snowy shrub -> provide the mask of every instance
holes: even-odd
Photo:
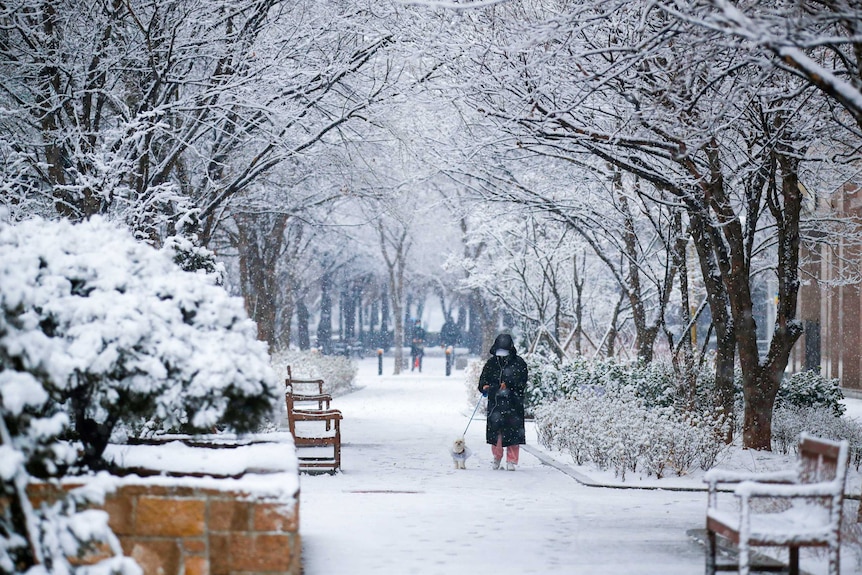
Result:
[[[526,355],[525,359],[528,367],[528,382],[525,395],[525,405],[530,407],[558,399],[566,395],[560,380],[560,363],[556,356],[551,354],[546,354],[540,351]]]
[[[272,364],[281,382],[287,378],[287,367],[290,366],[294,377],[302,379],[322,379],[324,383],[324,392],[336,395],[347,393],[353,389],[357,372],[357,365],[347,357],[334,355],[323,355],[317,351],[281,350],[272,355]]]
[[[0,222],[0,261],[4,262],[3,297],[21,299],[20,292],[29,294],[22,313],[48,338],[62,343],[48,361],[54,377],[44,383],[49,395],[70,414],[76,436],[84,443],[83,464],[97,467],[108,439],[118,427],[135,434],[169,431],[203,432],[223,427],[239,432],[252,431],[271,411],[280,394],[264,343],[256,341],[256,327],[247,317],[241,299],[230,297],[211,274],[185,272],[174,263],[175,248],[159,251],[134,240],[129,234],[98,218],[78,225],[34,219],[14,225]]]
[[[172,258],[175,264],[185,271],[190,272],[201,271],[212,276],[217,285],[223,285],[226,272],[224,265],[216,260],[214,255],[211,251],[195,244],[196,236],[188,237],[178,235],[167,238],[164,244],[164,250],[172,254]]]
[[[527,359],[530,374],[527,395],[534,405],[568,396],[585,388],[603,389],[609,386],[626,386],[630,388],[650,406],[671,406],[678,402],[678,377],[669,363],[661,362],[624,364],[614,359],[592,361],[580,356],[560,362],[555,356],[546,357],[538,354],[531,354]]]
[[[641,471],[660,479],[669,473],[684,475],[697,465],[703,468],[711,467],[720,452],[726,448],[722,440],[721,424],[707,417],[697,416],[676,410],[671,407],[648,407],[645,401],[627,386],[603,391],[589,387],[569,397],[537,406],[535,413],[539,440],[545,446],[568,453],[577,465],[591,463],[600,469],[612,469],[623,481],[629,472]]]
[[[473,409],[483,396],[478,389],[479,382],[485,362],[486,361],[479,359],[469,361],[464,371],[464,380],[469,404]],[[487,402],[484,399],[479,409],[484,411]]]
[[[851,462],[858,469],[862,461],[862,426],[855,420],[836,415],[832,407],[826,406],[806,407],[786,404],[776,407],[773,413],[772,430],[772,446],[775,451],[787,454],[796,454],[799,437],[802,432],[806,432],[812,435],[837,440],[845,439],[849,442]]]
[[[709,410],[679,409],[676,392],[677,386],[671,366],[659,363],[626,365],[613,361],[590,362],[580,359],[563,362],[555,374],[548,363],[543,372],[550,372],[551,384],[533,381],[532,387],[541,391],[536,396],[555,398],[535,406],[536,425],[540,441],[543,445],[569,453],[576,464],[591,463],[600,469],[612,469],[623,481],[627,473],[639,471],[661,478],[670,473],[684,475],[696,466],[706,469],[712,466],[725,448],[723,422]]]
[[[839,380],[827,378],[816,372],[810,370],[797,373],[783,379],[776,397],[776,406],[819,407],[831,409],[836,416],[842,416],[847,408],[840,402],[845,398],[839,386]]]
[[[133,560],[123,557],[119,542],[108,527],[107,514],[95,510],[79,511],[81,505],[99,498],[101,492],[93,486],[73,491],[53,504],[33,508],[26,490],[33,477],[49,481],[60,477],[76,458],[76,452],[69,444],[58,439],[68,430],[69,418],[45,391],[66,375],[64,342],[43,333],[39,315],[34,310],[38,295],[31,285],[15,281],[20,278],[19,260],[0,256],[0,396],[0,497],[5,502],[0,507],[0,573],[53,573],[62,574],[115,573],[125,575],[139,575],[140,570]],[[89,566],[82,566],[69,561],[96,547],[110,556]]]

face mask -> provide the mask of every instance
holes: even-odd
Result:
[[[495,355],[498,356],[504,357],[509,355],[509,351],[505,349],[500,349],[496,350]]]

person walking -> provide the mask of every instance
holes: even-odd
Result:
[[[503,333],[497,336],[490,350],[491,358],[485,363],[478,385],[479,391],[487,395],[486,441],[491,445],[494,469],[500,469],[504,448],[506,453],[506,470],[515,471],[519,458],[519,445],[525,443],[524,408],[524,397],[528,376],[528,369],[525,361],[518,355],[511,335]]]
[[[425,332],[420,319],[416,319],[412,328],[411,347],[411,372],[417,369],[421,374],[422,368],[422,361],[424,354]]]
[[[458,343],[459,331],[457,324],[453,320],[451,316],[447,315],[446,319],[440,330],[440,340],[443,347],[453,347]]]

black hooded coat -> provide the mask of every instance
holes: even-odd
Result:
[[[526,362],[518,355],[511,336],[507,334],[499,334],[490,350],[491,357],[484,366],[477,389],[482,392],[485,385],[489,386],[488,392],[486,430],[486,441],[490,444],[496,444],[498,433],[502,433],[502,446],[508,446],[526,443],[524,421],[524,398],[528,375]],[[498,349],[505,349],[509,351],[509,356],[496,356]],[[501,383],[506,383],[506,389],[501,391]]]

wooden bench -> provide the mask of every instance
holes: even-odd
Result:
[[[828,547],[829,575],[838,575],[840,562],[840,533],[844,490],[848,461],[848,445],[846,441],[837,442],[811,437],[803,434],[800,439],[796,470],[759,473],[743,473],[714,469],[707,472],[704,479],[709,485],[706,524],[706,575],[714,575],[717,570],[738,570],[740,575],[748,575],[750,571],[787,571],[792,575],[799,574],[799,548],[806,546]],[[789,565],[768,565],[750,566],[752,546],[787,546],[789,551]],[[717,564],[716,559],[716,535],[725,537],[737,545],[739,550],[738,564]],[[733,492],[738,502],[738,509],[723,509],[718,506],[718,486],[729,483],[738,484]]]
[[[336,473],[341,467],[341,438],[340,421],[344,418],[339,410],[331,409],[331,396],[323,392],[323,380],[307,380],[294,378],[288,366],[288,377],[285,382],[285,396],[289,429],[294,438],[301,472],[323,472]],[[298,393],[296,389],[311,383],[316,389],[314,393]],[[308,408],[297,407],[297,402],[309,402],[317,404]],[[304,448],[312,449],[314,454],[305,456],[299,452]],[[318,453],[324,449],[328,452],[322,455]]]
[[[285,382],[286,386],[293,390],[294,398],[295,402],[312,402],[317,404],[317,410],[330,409],[332,398],[330,394],[324,392],[324,379],[300,379],[292,377],[292,371],[291,366],[287,366],[287,370],[288,376]],[[312,388],[310,392],[304,388]]]

